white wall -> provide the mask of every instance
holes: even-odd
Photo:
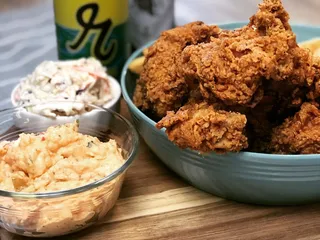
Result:
[[[175,24],[180,25],[190,22],[190,21],[201,20],[207,23],[223,23],[235,21],[247,21],[251,15],[255,14],[258,4],[263,0],[175,0]],[[290,15],[292,23],[304,23],[316,25],[320,25],[320,0],[283,0],[283,4]]]

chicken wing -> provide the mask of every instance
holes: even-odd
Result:
[[[173,111],[168,112],[167,116],[157,123],[156,127],[159,129],[165,127],[168,138],[178,146],[182,148],[190,148],[202,152],[206,152],[213,151],[217,153],[233,152],[237,152],[248,147],[247,138],[244,133],[245,126],[246,126],[246,116],[239,113],[225,111],[220,109],[219,105],[211,104],[210,105],[206,102],[195,103],[194,101],[180,108],[175,114]]]
[[[186,47],[182,53],[182,70],[186,77],[190,78],[194,78],[198,80],[203,95],[208,98],[212,95],[222,100],[225,104],[230,105],[240,104],[243,105],[250,105],[253,97],[261,85],[263,79],[278,81],[287,80],[299,86],[311,85],[313,81],[314,71],[312,67],[312,57],[307,50],[298,47],[294,33],[292,31],[288,22],[289,17],[282,5],[280,0],[265,0],[259,6],[259,10],[255,15],[251,17],[249,24],[243,28],[232,31],[221,31],[217,37],[212,37],[210,42]]]
[[[160,117],[164,117],[167,111],[177,110],[180,107],[187,96],[188,92],[188,88],[183,75],[179,72],[180,58],[182,50],[188,45],[209,41],[210,36],[216,36],[221,30],[216,26],[208,26],[201,22],[194,22],[183,26],[179,27],[163,32],[159,38],[148,50],[144,64],[143,70],[137,82],[137,87],[135,91],[133,100],[137,107],[141,108],[144,111],[151,110]]]
[[[287,154],[313,154],[320,153],[320,111],[317,106],[310,103],[305,103],[301,106],[301,110],[294,115],[293,117],[286,119],[284,123],[278,127],[274,129],[271,140],[270,147],[274,153]]]

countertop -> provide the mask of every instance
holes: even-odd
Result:
[[[57,238],[66,240],[75,239],[85,240],[126,239],[134,240],[147,239],[196,239],[235,240],[264,239],[313,240],[320,239],[320,204],[290,207],[269,207],[243,204],[219,198],[196,189],[191,186],[181,179],[162,164],[141,139],[139,153],[133,164],[128,171],[120,197],[116,205],[107,217],[97,225],[73,235]],[[0,240],[21,240],[26,238],[7,233],[4,229],[0,229]],[[25,5],[31,4],[37,0],[30,1],[19,0],[11,1],[7,0],[5,5],[7,9],[21,5],[18,3],[23,1]],[[121,113],[130,119],[126,104],[122,100]]]

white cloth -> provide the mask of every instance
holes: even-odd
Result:
[[[249,17],[256,12],[258,4],[262,2],[262,0],[189,0],[175,0],[174,13],[176,25],[182,25],[192,21],[201,20],[208,24],[218,24],[239,21],[248,21]],[[282,0],[283,4],[290,15],[291,23],[302,23],[316,25],[320,25],[320,0]]]

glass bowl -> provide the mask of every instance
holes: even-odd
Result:
[[[125,161],[123,165],[115,171],[101,179],[92,183],[79,187],[68,190],[32,194],[19,192],[0,191],[0,226],[10,232],[24,236],[39,237],[50,237],[64,235],[81,230],[95,223],[105,216],[114,205],[118,198],[126,172],[134,159],[139,145],[139,138],[137,133],[133,126],[122,116],[110,110],[87,104],[91,111],[78,116],[66,117],[61,117],[57,120],[34,114],[26,111],[26,107],[32,106],[23,106],[0,111],[0,142],[5,140],[10,141],[17,139],[21,133],[37,133],[44,132],[50,126],[57,125],[63,123],[70,123],[79,118],[79,132],[96,137],[104,142],[110,139],[114,139],[122,150]],[[59,104],[74,104],[69,102],[59,102]]]
[[[105,108],[107,108],[112,110],[116,112],[119,112],[120,110],[121,90],[119,82],[114,78],[112,76],[108,75],[108,79],[110,84],[110,89],[113,96],[113,98],[102,106]],[[20,93],[19,93],[21,85],[19,84],[13,88],[13,89],[11,93],[11,103],[14,107],[19,106],[18,102],[17,101],[17,95],[18,97]]]

